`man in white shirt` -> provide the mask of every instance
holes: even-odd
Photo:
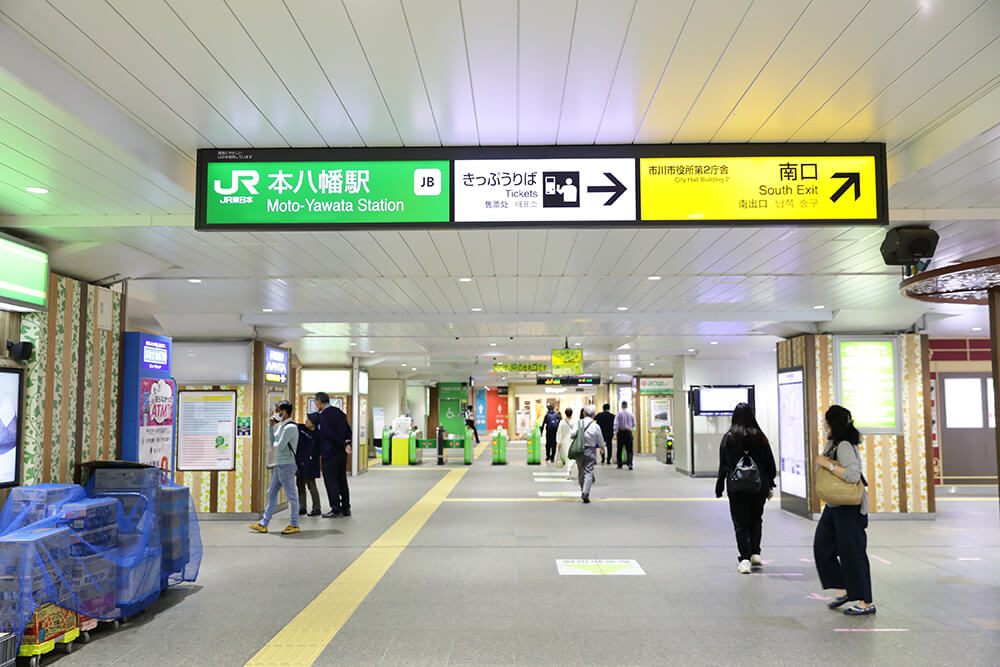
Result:
[[[626,463],[629,470],[633,470],[633,433],[636,423],[634,415],[628,409],[628,405],[627,401],[623,401],[621,405],[621,410],[616,414],[614,424],[614,433],[618,440],[617,457],[617,468],[621,469],[623,465],[623,449],[626,455]]]

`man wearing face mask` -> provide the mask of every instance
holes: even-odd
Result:
[[[283,489],[289,502],[291,524],[280,532],[285,535],[299,533],[299,499],[295,481],[296,465],[296,449],[298,445],[298,425],[291,421],[293,408],[289,401],[281,401],[276,404],[268,424],[267,433],[268,446],[275,448],[275,466],[272,472],[272,478],[267,494],[267,504],[260,522],[250,525],[251,530],[266,534],[277,503],[279,489]]]

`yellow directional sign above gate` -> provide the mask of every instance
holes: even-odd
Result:
[[[880,184],[877,178],[876,158],[871,155],[841,156],[806,156],[641,158],[639,168],[640,175],[641,221],[739,222],[756,221],[782,222],[829,221],[882,222],[879,217]]]

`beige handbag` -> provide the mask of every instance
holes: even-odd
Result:
[[[853,484],[848,483],[826,468],[817,468],[815,478],[815,491],[818,498],[828,504],[839,505],[860,505],[864,494],[864,486],[861,480]]]

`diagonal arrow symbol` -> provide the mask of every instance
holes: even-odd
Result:
[[[841,186],[830,198],[833,202],[837,202],[850,186],[854,185],[854,201],[860,198],[860,172],[838,172],[833,174],[833,178],[842,178],[847,179]]]
[[[604,206],[610,206],[614,204],[620,196],[626,192],[627,188],[610,172],[604,172],[604,175],[611,181],[612,185],[592,186],[588,186],[587,192],[610,192],[614,193],[604,204]]]

